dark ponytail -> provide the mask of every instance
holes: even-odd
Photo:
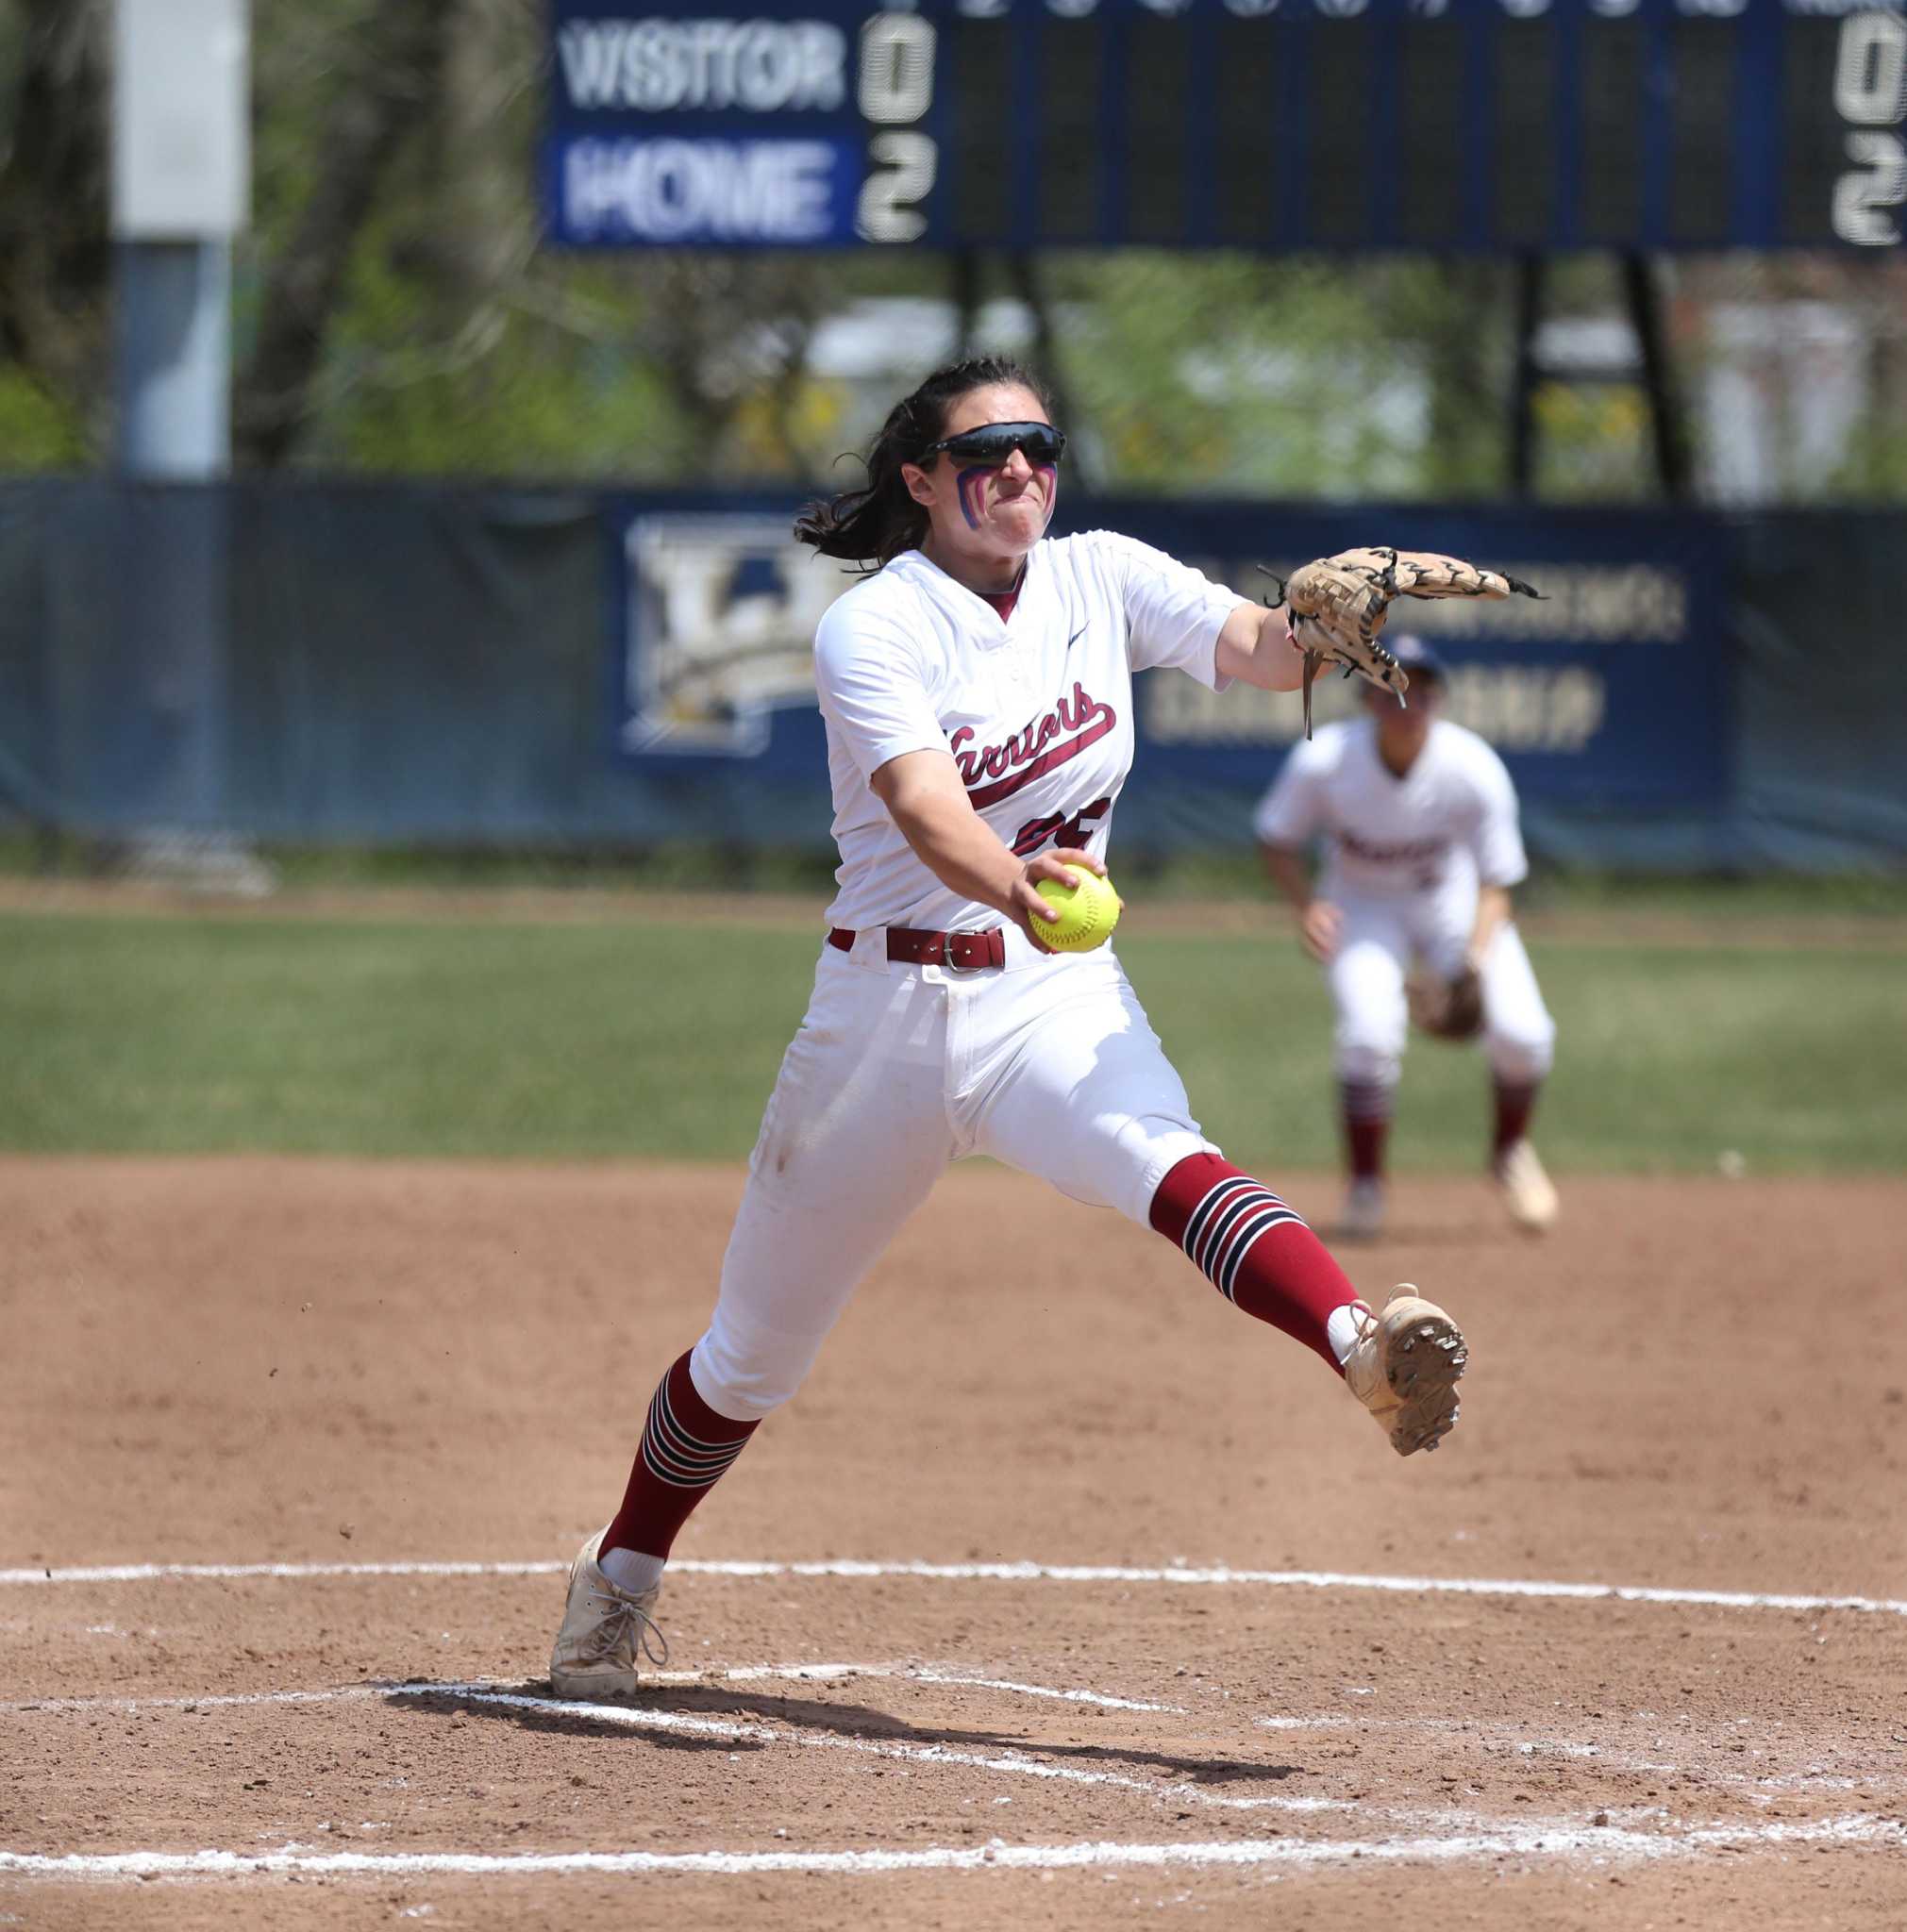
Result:
[[[936,371],[894,407],[865,455],[868,486],[811,503],[795,519],[794,536],[827,556],[858,562],[870,574],[923,541],[928,526],[928,511],[909,494],[900,468],[904,462],[917,462],[928,446],[941,438],[950,408],[962,396],[984,386],[1016,386],[1032,392],[1050,415],[1051,402],[1044,386],[1018,363],[1001,357],[969,358]]]

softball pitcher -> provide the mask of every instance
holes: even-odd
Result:
[[[1376,1417],[1399,1455],[1435,1447],[1456,1420],[1465,1346],[1450,1317],[1405,1286],[1374,1313],[1296,1211],[1208,1141],[1113,952],[1049,953],[1028,923],[1049,909],[1035,889],[1075,861],[1099,874],[1133,749],[1133,671],[1170,665],[1219,690],[1237,678],[1276,691],[1296,689],[1304,667],[1282,609],[1266,610],[1142,543],[1107,532],[1047,540],[1065,442],[1035,381],[1017,365],[987,358],[939,371],[894,408],[869,452],[867,487],[811,507],[795,525],[801,540],[868,573],[822,619],[814,650],[841,860],[810,1006],[769,1098],[707,1332],[667,1369],[655,1391],[620,1509],[576,1557],[551,1671],[558,1695],[594,1699],[633,1690],[641,1657],[667,1657],[653,1613],[674,1536],[765,1417],[795,1394],[854,1289],[952,1159],[983,1154],[1042,1177],[1078,1201],[1113,1208],[1179,1247],[1232,1304],[1312,1348]]]
[[[1553,1062],[1555,1029],[1512,916],[1511,890],[1528,874],[1514,785],[1498,756],[1479,735],[1439,715],[1446,678],[1444,661],[1420,638],[1398,637],[1389,648],[1409,677],[1408,708],[1382,690],[1367,691],[1366,715],[1325,727],[1296,747],[1261,803],[1253,822],[1269,875],[1295,910],[1301,945],[1325,967],[1336,1014],[1335,1056],[1348,1184],[1340,1233],[1367,1239],[1380,1232],[1384,1212],[1384,1152],[1411,1018],[1444,1039],[1480,1039],[1492,1074],[1495,1121],[1488,1163],[1512,1220],[1530,1232],[1547,1231],[1558,1216],[1558,1197],[1527,1135],[1539,1090]],[[1315,888],[1307,863],[1310,845],[1321,838],[1326,857]]]

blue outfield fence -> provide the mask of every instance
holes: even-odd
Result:
[[[791,541],[795,495],[698,496],[276,481],[209,489],[37,478],[0,485],[0,815],[104,838],[159,828],[297,842],[649,846],[674,841],[825,850],[830,811],[810,658],[815,620],[853,577]],[[1545,591],[1545,602],[1411,604],[1392,622],[1430,635],[1452,666],[1450,711],[1497,744],[1519,785],[1531,848],[1568,863],[1688,869],[1895,865],[1907,854],[1907,708],[1893,592],[1907,517],[1876,513],[1701,514],[1071,500],[1061,528],[1116,527],[1196,563],[1248,596],[1302,559],[1378,537],[1509,568]],[[1141,855],[1249,844],[1249,810],[1299,729],[1297,702],[1239,688],[1219,697],[1173,673],[1138,680],[1139,757],[1119,813],[1119,849]],[[1318,688],[1319,717],[1343,714],[1354,691],[1335,678]]]

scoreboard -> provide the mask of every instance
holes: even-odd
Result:
[[[1461,251],[1899,247],[1907,229],[1907,22],[1900,0],[928,0],[884,8],[849,0],[758,0],[719,14],[657,0],[552,0],[549,108],[542,158],[544,211],[552,241],[578,247],[1071,246]]]

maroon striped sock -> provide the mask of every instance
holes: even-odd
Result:
[[[1495,1117],[1492,1157],[1493,1165],[1499,1162],[1510,1147],[1526,1136],[1540,1088],[1537,1082],[1508,1082],[1495,1077],[1493,1084]]]
[[[1303,1220],[1267,1188],[1214,1154],[1198,1154],[1179,1162],[1161,1181],[1150,1206],[1150,1225],[1186,1253],[1229,1301],[1314,1349],[1336,1371],[1340,1366],[1326,1331],[1332,1311],[1359,1299],[1357,1291]]]
[[[669,1556],[674,1539],[694,1509],[736,1457],[760,1424],[724,1418],[709,1407],[694,1388],[689,1367],[691,1351],[676,1360],[656,1390],[621,1508],[604,1535],[601,1550],[626,1549],[661,1558]]]

